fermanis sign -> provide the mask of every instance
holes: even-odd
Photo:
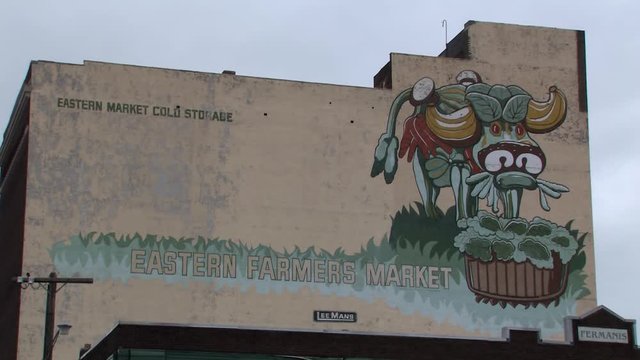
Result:
[[[47,257],[60,276],[93,276],[96,280],[95,288],[114,297],[102,302],[99,322],[107,329],[114,320],[163,321],[304,329],[320,329],[463,336],[498,336],[504,326],[539,327],[545,337],[561,337],[564,317],[572,315],[592,291],[587,279],[586,231],[575,226],[572,214],[544,212],[566,200],[573,188],[545,175],[556,153],[545,152],[542,139],[562,127],[571,111],[564,88],[549,85],[546,94],[532,96],[523,85],[484,82],[479,71],[465,70],[443,86],[426,76],[413,86],[382,98],[378,90],[274,83],[261,79],[248,80],[188,78],[170,89],[196,89],[181,96],[167,97],[168,90],[134,95],[128,100],[110,98],[108,91],[85,96],[43,91],[39,102],[53,104],[53,126],[34,116],[33,182],[43,184],[74,182],[64,189],[64,200],[51,193],[33,192],[31,203],[51,212],[56,201],[63,201],[70,215],[51,223],[32,215],[32,236],[44,233],[57,238],[47,249]],[[68,140],[77,136],[74,146],[36,135],[57,133]],[[411,106],[413,112],[403,121],[401,137],[396,133],[402,113]],[[206,96],[198,95],[194,82],[211,87]],[[365,117],[372,130],[337,124],[357,124]],[[55,162],[69,171],[65,177],[52,172]],[[336,93],[351,101],[318,101]],[[354,104],[364,104],[371,113],[347,109]],[[107,66],[105,72],[125,73],[131,69]],[[171,74],[163,78],[155,73],[142,75],[175,81]],[[388,109],[387,130],[379,135]],[[290,103],[273,105],[273,97]],[[407,158],[409,166],[399,165],[399,158]],[[53,148],[60,154],[47,159]],[[260,97],[246,92],[262,90]],[[112,305],[125,300],[126,306]]]

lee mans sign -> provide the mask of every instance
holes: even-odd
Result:
[[[314,313],[314,321],[319,322],[357,322],[357,315],[355,312],[333,311],[327,311],[316,310]]]

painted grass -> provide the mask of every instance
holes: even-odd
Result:
[[[214,289],[226,286],[237,287],[244,291],[252,288],[259,293],[299,292],[304,287],[323,295],[334,295],[359,298],[367,301],[384,300],[389,307],[399,309],[404,313],[432,318],[434,321],[459,325],[471,331],[479,330],[491,332],[499,337],[503,326],[521,326],[541,328],[544,336],[553,336],[562,332],[564,316],[575,315],[575,301],[590,294],[586,284],[584,242],[586,234],[579,236],[577,230],[571,228],[571,222],[566,226],[579,243],[577,255],[571,260],[568,286],[558,305],[532,307],[527,309],[521,306],[503,308],[475,302],[474,294],[468,289],[464,275],[464,263],[461,254],[453,244],[453,239],[460,231],[455,225],[455,215],[450,209],[437,220],[427,220],[421,204],[399,210],[393,218],[389,236],[378,240],[371,238],[364,242],[358,251],[350,253],[341,248],[328,250],[314,247],[303,249],[296,246],[286,249],[278,250],[266,245],[251,246],[231,239],[196,237],[176,237],[151,234],[125,234],[90,232],[71,236],[68,240],[57,243],[49,251],[59,276],[91,276],[98,280],[118,280],[126,283],[130,278],[147,279],[159,279],[171,284],[195,281],[211,283]],[[160,252],[178,251],[235,255],[239,275],[235,279],[152,274],[131,274],[131,249],[156,250]],[[291,258],[345,262],[354,262],[356,280],[354,284],[302,282],[250,279],[246,276],[248,256],[271,257],[274,261],[278,258]],[[374,285],[366,284],[365,264],[409,265],[451,268],[449,289],[442,289]]]

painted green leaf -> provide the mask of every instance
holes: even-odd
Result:
[[[448,165],[448,161],[447,160],[440,157],[433,157],[425,162],[425,166],[426,170],[430,171],[438,168],[444,165]]]
[[[525,118],[528,111],[528,105],[531,98],[529,95],[515,95],[508,100],[504,107],[503,113],[502,117],[507,121],[511,123],[516,123],[521,121]]]
[[[524,252],[529,258],[539,260],[549,260],[551,257],[549,250],[541,243],[538,241],[528,238],[523,241],[518,245],[518,249]]]
[[[426,161],[425,166],[426,169],[430,178],[435,179],[440,177],[444,175],[447,171],[449,167],[449,162],[446,160],[439,157],[434,157]]]
[[[532,224],[527,232],[528,237],[529,236],[536,236],[541,237],[550,235],[552,231],[551,230],[547,225],[540,223],[537,224]]]
[[[497,259],[506,261],[511,259],[515,250],[515,246],[511,242],[498,240],[493,243],[493,251],[495,252]]]
[[[446,114],[450,114],[460,109],[459,107],[454,106],[450,103],[444,102],[441,101],[436,104],[436,107],[440,113]]]
[[[486,216],[481,218],[480,223],[481,227],[495,232],[496,231],[500,230],[500,225],[498,219],[488,216]]]
[[[514,219],[512,219],[506,224],[505,229],[506,232],[511,232],[519,235],[523,235],[527,231],[528,225],[526,221],[522,219],[518,218]]]
[[[586,253],[582,252],[579,254],[571,260],[570,269],[570,271],[577,271],[581,270],[585,267],[586,263]]]
[[[466,88],[467,95],[468,94],[474,92],[484,94],[488,94],[491,89],[491,86],[485,83],[478,83],[470,85]]]
[[[486,122],[491,122],[499,118],[502,114],[502,109],[500,103],[494,98],[488,95],[483,94],[479,93],[467,93],[467,100],[471,103],[473,108],[476,115],[481,121]]]
[[[508,85],[507,88],[511,94],[512,96],[519,95],[524,95],[531,96],[525,90],[520,87],[516,85]]]
[[[516,235],[512,232],[502,230],[498,230],[495,234],[497,238],[502,240],[509,241],[513,241]]]
[[[488,95],[498,100],[501,105],[504,105],[511,96],[510,92],[505,86],[501,85],[494,85],[489,92]]]
[[[452,85],[448,85],[436,90],[439,97],[439,103],[446,105],[447,109],[449,109],[448,113],[458,110],[466,105],[465,95],[465,87],[461,85],[456,84]]]
[[[560,246],[565,247],[569,247],[571,243],[571,239],[565,236],[563,236],[553,237],[552,241]]]
[[[487,239],[483,238],[472,238],[468,243],[465,248],[466,253],[470,255],[483,261],[489,261],[492,259],[491,250],[491,241]]]

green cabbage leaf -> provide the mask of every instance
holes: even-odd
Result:
[[[528,260],[536,267],[549,269],[553,268],[553,253],[557,254],[563,264],[568,264],[578,250],[579,245],[574,235],[566,228],[539,217],[535,217],[530,221],[523,218],[516,218],[506,219],[486,211],[480,210],[477,216],[459,220],[457,225],[463,229],[454,239],[454,244],[462,253],[483,261],[491,261],[495,258],[502,261],[514,261],[520,263]]]

